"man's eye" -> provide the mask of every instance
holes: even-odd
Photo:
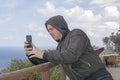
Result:
[[[53,31],[55,29],[51,28],[50,31]]]
[[[49,32],[54,30],[55,29],[51,28],[48,30]]]

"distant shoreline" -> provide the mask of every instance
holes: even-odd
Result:
[[[22,47],[1,47],[0,45],[0,58],[1,56],[0,61],[0,66],[1,64],[0,69],[0,73],[2,69],[3,71],[3,69],[7,68],[7,65],[8,67],[12,59],[18,58],[19,59],[27,59],[26,54],[25,56],[24,48]],[[50,48],[51,47],[41,47],[42,51],[43,50]]]

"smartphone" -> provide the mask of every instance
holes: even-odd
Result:
[[[32,36],[30,35],[26,35],[26,42],[27,40],[29,45],[28,48],[31,48],[32,47],[31,42],[32,44]]]

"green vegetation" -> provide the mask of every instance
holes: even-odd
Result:
[[[31,62],[29,60],[25,59],[26,60],[18,59],[15,59],[11,60],[11,63],[6,69],[2,70],[2,73],[6,73],[9,72],[14,71],[28,67],[33,66],[33,64],[31,64]],[[59,66],[55,66],[57,67],[53,68],[50,70],[51,73],[50,76],[51,74],[50,79],[53,80],[60,80],[59,71]],[[34,75],[24,80],[42,80],[41,73],[38,73],[40,74]]]
[[[114,50],[119,52],[120,50],[120,29],[116,32],[112,32],[110,36],[106,37],[103,38],[103,41],[106,46],[107,49],[114,49]]]
[[[21,69],[32,66],[32,64],[28,61],[30,60],[25,59],[27,60],[17,59],[12,59],[10,64],[9,65],[6,69],[2,70],[2,74],[3,73],[9,72]]]

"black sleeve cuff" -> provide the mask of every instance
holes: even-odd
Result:
[[[31,63],[35,65],[40,64],[47,62],[49,61],[42,59],[35,57],[29,58],[31,56],[26,55],[30,61]]]
[[[48,54],[46,53],[45,52],[43,56],[43,60],[44,60],[48,62],[49,61],[48,58]]]
[[[45,60],[38,58],[35,57],[31,58],[27,58],[35,65],[45,63],[47,61],[43,61]]]

